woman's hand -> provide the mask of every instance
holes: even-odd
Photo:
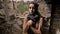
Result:
[[[27,23],[28,26],[31,26],[33,22],[32,20],[29,20]]]

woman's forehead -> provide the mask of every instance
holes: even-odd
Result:
[[[34,4],[29,4],[29,7],[34,7]]]

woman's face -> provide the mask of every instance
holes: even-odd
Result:
[[[35,9],[34,4],[29,4],[29,13],[32,14],[34,13]]]

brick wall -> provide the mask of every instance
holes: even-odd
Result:
[[[54,14],[55,18],[54,16],[53,27],[53,29],[56,29],[56,33],[58,28],[60,31],[60,5],[56,5],[55,7],[56,9]]]
[[[53,12],[52,16],[53,14],[52,22],[51,20],[51,25],[50,34],[60,34],[59,30],[60,32],[60,5],[56,4],[54,8],[52,9],[55,10],[51,12]]]

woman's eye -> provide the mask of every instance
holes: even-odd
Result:
[[[33,7],[29,7],[29,9],[36,9]]]
[[[31,9],[31,7],[28,8]]]
[[[35,7],[32,7],[32,9],[35,9]]]

